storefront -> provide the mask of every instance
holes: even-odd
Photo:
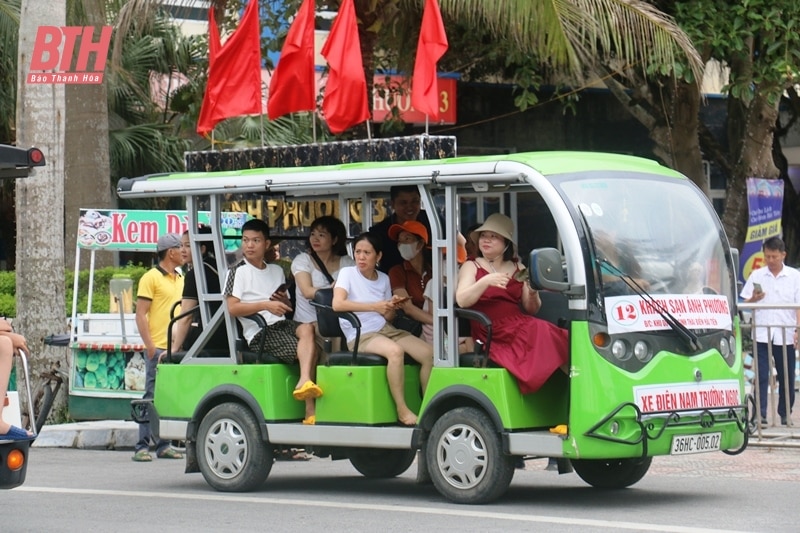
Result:
[[[155,255],[158,237],[166,233],[183,233],[187,228],[188,220],[185,212],[163,211],[81,209],[77,241],[75,277],[73,284],[72,321],[73,327],[69,345],[72,353],[69,386],[69,411],[71,418],[77,420],[130,418],[130,401],[142,397],[145,383],[145,349],[135,323],[134,300],[135,294],[134,279],[114,276],[108,283],[108,291],[97,295],[95,275],[95,258],[97,253],[110,253],[124,251],[151,252]],[[231,238],[226,242],[234,251],[239,245],[236,239],[249,215],[242,213],[225,213],[221,225],[224,234]],[[90,264],[86,304],[79,309],[80,277],[79,266],[81,253],[90,253]],[[108,312],[91,312],[94,298],[109,298]],[[200,213],[200,223],[208,223],[208,213]]]

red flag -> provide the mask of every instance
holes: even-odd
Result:
[[[325,118],[332,133],[338,134],[353,126],[369,119],[369,108],[367,99],[366,82],[361,53],[360,44],[353,0],[343,0],[326,42],[321,52],[328,62],[329,70],[322,107]]]
[[[434,120],[439,120],[439,97],[437,75],[437,63],[449,47],[437,0],[426,0],[422,21],[412,81],[411,98],[412,106],[417,110],[429,116]]]
[[[214,59],[218,54],[221,46],[218,27],[215,18],[215,11],[213,5],[209,10],[209,66],[211,65]]]
[[[210,132],[218,122],[230,117],[248,114],[262,114],[260,35],[258,0],[250,0],[237,28],[215,55],[211,52],[207,85],[197,125],[197,133],[204,134]]]
[[[298,111],[307,111],[316,109],[315,101],[316,93],[314,62],[314,38],[315,0],[304,0],[289,30],[277,65],[270,81],[268,103],[268,116],[273,120],[283,115]]]

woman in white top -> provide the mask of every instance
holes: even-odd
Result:
[[[395,402],[398,419],[404,425],[415,425],[418,417],[408,408],[404,398],[404,356],[406,352],[421,365],[420,377],[423,393],[426,387],[433,363],[433,350],[431,345],[403,330],[399,330],[391,325],[396,310],[406,301],[408,297],[393,296],[388,276],[376,269],[381,256],[380,242],[372,235],[364,232],[354,242],[355,267],[342,268],[334,288],[333,305],[334,310],[355,312],[361,323],[361,346],[364,351],[375,353],[387,359],[387,379],[392,396]],[[352,348],[356,332],[348,322],[340,319],[342,330],[347,339],[348,345]]]
[[[310,231],[307,241],[307,251],[296,256],[292,261],[291,270],[296,286],[296,305],[293,319],[300,323],[317,323],[316,312],[310,303],[318,289],[329,288],[334,284],[331,280],[336,280],[342,267],[351,266],[355,264],[352,258],[347,255],[345,226],[340,220],[332,216],[323,216],[314,220],[310,226]]]

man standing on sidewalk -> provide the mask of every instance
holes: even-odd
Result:
[[[755,311],[754,315],[756,327],[753,335],[757,350],[758,390],[762,428],[767,426],[767,401],[769,374],[769,353],[770,345],[777,374],[779,395],[777,410],[783,425],[787,425],[795,398],[794,382],[795,364],[795,347],[798,341],[798,333],[796,328],[800,323],[800,309],[764,309]],[[766,266],[753,271],[749,277],[740,295],[748,303],[758,303],[774,305],[788,305],[800,303],[800,272],[793,268],[785,266],[783,262],[786,254],[784,241],[777,237],[771,237],[764,242],[762,248]],[[788,412],[787,409],[787,379],[788,381]]]
[[[136,307],[136,324],[146,349],[146,375],[144,399],[152,399],[154,395],[156,368],[161,354],[165,352],[167,345],[168,326],[170,319],[170,312],[173,305],[181,300],[184,281],[177,269],[184,264],[182,256],[180,235],[169,233],[159,237],[157,244],[158,263],[141,277],[138,285]],[[139,440],[136,445],[133,461],[142,462],[152,461],[149,449],[152,439],[149,422],[139,424]],[[160,440],[155,443],[158,458],[183,459],[182,455],[170,447],[169,441]]]

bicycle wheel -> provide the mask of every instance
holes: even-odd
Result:
[[[40,432],[46,421],[52,407],[54,399],[54,394],[50,384],[44,384],[42,391],[43,395],[37,397],[34,401],[34,407],[33,412],[36,413],[35,424],[37,434]]]

